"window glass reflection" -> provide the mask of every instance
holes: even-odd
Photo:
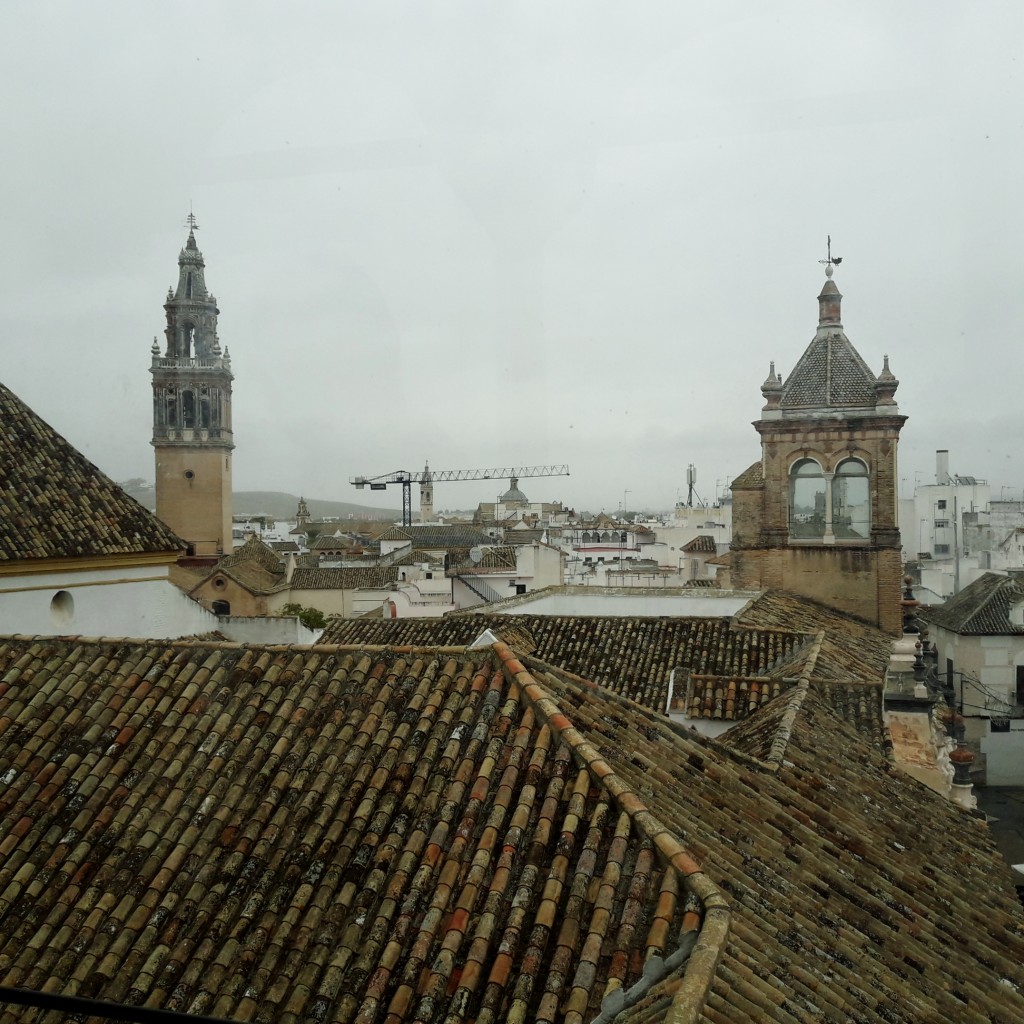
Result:
[[[793,538],[821,538],[825,531],[825,483],[819,463],[811,459],[804,459],[797,462],[791,472],[790,533]]]

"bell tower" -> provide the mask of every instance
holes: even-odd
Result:
[[[166,315],[165,344],[162,353],[155,336],[152,344],[153,427],[157,516],[188,543],[190,554],[211,556],[232,551],[232,517],[231,454],[234,447],[231,425],[231,373],[229,352],[221,349],[217,333],[218,307],[205,282],[205,263],[194,238],[198,225],[190,212],[188,219],[189,235],[178,259],[179,272],[177,287],[169,289],[164,307]]]
[[[765,400],[760,419],[753,424],[761,439],[762,458],[733,481],[733,529],[730,576],[732,585],[741,588],[773,587],[801,594],[899,635],[902,627],[901,590],[902,558],[897,516],[897,449],[900,431],[907,417],[900,414],[894,396],[899,384],[886,357],[877,377],[846,337],[841,318],[841,295],[832,277],[840,258],[831,258],[829,239],[826,280],[818,297],[819,317],[815,335],[785,382],[772,365],[760,390]]]

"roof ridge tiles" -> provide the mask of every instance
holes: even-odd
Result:
[[[528,671],[520,660],[506,644],[497,641],[492,647],[503,665],[506,675],[517,680],[528,698],[565,743],[569,744],[576,758],[594,779],[607,790],[622,812],[628,814],[637,830],[649,839],[659,851],[665,863],[684,877],[687,889],[701,899],[704,921],[694,954],[690,959],[686,975],[692,974],[694,1021],[712,983],[719,960],[724,952],[731,912],[725,896],[667,825],[658,818],[597,750],[572,724],[557,703]]]

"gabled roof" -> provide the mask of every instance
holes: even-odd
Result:
[[[962,635],[995,635],[1024,634],[1024,627],[1011,622],[1009,615],[1011,606],[1024,601],[1024,583],[1012,577],[990,573],[985,573],[943,604],[920,609],[920,615],[929,622]]]
[[[241,546],[233,550],[231,554],[224,556],[217,564],[217,568],[226,568],[245,563],[253,563],[271,573],[277,573],[285,571],[280,557],[272,548],[254,535],[248,538]]]
[[[985,827],[926,788],[897,774],[806,686],[797,687],[736,728],[732,746],[704,739],[587,682],[515,655],[501,643],[475,652],[31,639],[0,639],[0,983],[242,1020],[406,1022],[730,1022],[856,1021],[860,1024],[1024,1020],[1024,915]]]
[[[803,635],[822,633],[821,649],[816,655],[813,678],[822,683],[863,683],[878,684],[883,683],[892,652],[892,638],[873,625],[861,622],[809,599],[782,591],[766,590],[736,614],[735,622],[764,629],[792,629]],[[782,660],[775,670],[797,676],[810,649],[806,646],[794,652],[793,657]]]
[[[717,554],[717,549],[716,542],[714,537],[710,535],[698,535],[685,544],[681,549],[683,552],[692,553],[704,553]]]
[[[62,559],[135,554],[176,553],[186,546],[168,527],[126,493],[6,387],[0,383],[0,562],[43,559]]]
[[[472,554],[463,562],[454,567],[449,568],[449,574],[460,574],[468,572],[474,572],[515,571],[517,567],[517,558],[516,547],[509,545],[496,545],[485,548],[479,552],[479,560],[474,561]]]

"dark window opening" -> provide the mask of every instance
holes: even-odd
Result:
[[[182,396],[182,425],[186,428],[193,428],[195,425],[195,394],[191,391],[185,391]]]
[[[192,298],[192,273],[188,272],[186,280],[186,298]]]
[[[213,613],[219,616],[226,616],[230,615],[230,603],[225,600],[214,600],[212,607]]]

